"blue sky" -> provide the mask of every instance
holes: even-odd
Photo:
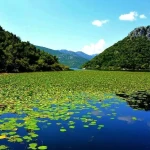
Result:
[[[0,0],[0,25],[6,30],[16,34],[18,36],[24,41],[29,41],[34,44],[54,49],[66,49],[74,51],[83,51],[89,54],[98,53],[102,52],[106,48],[112,45],[119,40],[123,39],[131,31],[135,28],[141,26],[145,26],[150,25],[150,0],[86,0]]]

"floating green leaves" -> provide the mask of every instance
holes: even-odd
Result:
[[[22,138],[28,142],[32,141],[32,138],[29,136],[25,136]]]
[[[65,129],[64,127],[60,128],[64,124],[61,121],[66,123],[70,130],[74,129],[78,126],[77,122],[79,121],[83,123],[83,127],[86,128],[95,126],[99,129],[103,129],[104,125],[97,125],[99,120],[103,117],[103,110],[110,110],[106,115],[110,116],[109,118],[113,120],[116,115],[115,109],[111,109],[111,105],[114,104],[118,105],[119,101],[106,103],[101,100],[107,99],[115,96],[109,93],[115,93],[121,91],[128,93],[141,89],[149,90],[150,81],[150,74],[144,73],[142,72],[139,74],[132,72],[122,72],[90,71],[66,71],[64,72],[40,72],[34,73],[14,74],[0,75],[0,116],[1,114],[0,123],[0,127],[1,131],[0,140],[7,140],[10,142],[30,142],[37,139],[38,135],[36,131],[40,130],[39,123],[42,123],[42,129],[47,128],[47,126],[51,125],[51,120],[59,121],[56,124],[61,132],[66,132],[68,128]],[[35,143],[30,143],[29,148],[34,149],[47,149],[46,145],[38,147]],[[23,136],[19,135],[20,132],[18,132],[22,127],[28,132]],[[80,116],[81,110],[86,110],[86,113]],[[9,114],[12,116],[10,118],[6,118],[5,114]],[[0,149],[5,149],[3,144],[2,146],[1,144]],[[137,117],[132,117],[132,120],[137,120]],[[99,106],[93,105],[98,102]],[[94,110],[94,114],[90,110]],[[116,105],[115,108],[119,108]],[[93,115],[95,117],[93,120]]]
[[[47,146],[39,146],[38,149],[41,150],[46,150],[47,148]]]
[[[94,121],[90,122],[89,126],[90,125],[96,125],[96,120],[92,120]]]
[[[97,129],[101,130],[99,129],[104,128],[104,125],[100,124],[100,126],[99,124]]]
[[[76,126],[71,126],[73,125],[69,126],[69,128],[74,129],[75,127]]]
[[[60,130],[61,132],[65,132],[68,131],[64,128],[61,128]]]
[[[132,117],[132,121],[133,119],[134,121],[138,119],[136,117]]]
[[[17,135],[13,135],[9,137],[8,136],[8,141],[11,142],[23,142],[23,138],[22,140],[21,136]]]
[[[5,139],[6,137],[6,135],[0,135],[0,139]]]
[[[31,136],[30,137],[34,138],[39,136],[37,135],[39,134],[36,134],[32,132],[27,134]]]
[[[0,145],[0,150],[4,150],[9,148],[5,145]]]
[[[90,126],[88,125],[83,125],[84,128],[88,128]]]
[[[37,143],[30,143],[28,149],[36,150],[37,149],[36,146],[37,148]]]

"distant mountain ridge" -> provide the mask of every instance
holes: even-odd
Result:
[[[55,50],[41,46],[36,46],[37,48],[53,55],[57,57],[60,63],[61,63],[70,67],[71,68],[80,68],[83,64],[92,59],[95,55],[89,55],[79,51],[78,52],[74,52],[69,50],[63,49],[59,50]]]
[[[88,60],[89,60],[95,57],[96,55],[97,54],[89,55],[81,51],[78,51],[76,52],[64,49],[62,49],[60,50],[59,51],[66,54],[70,54],[82,57]]]
[[[89,69],[108,70],[145,70],[150,71],[150,26],[145,26],[147,27],[142,27],[136,28],[128,34],[128,36],[106,49],[101,53],[95,57],[91,60],[85,63],[82,67]]]
[[[90,60],[96,56],[96,54],[91,55],[85,54],[85,53],[81,51],[78,51],[75,53],[82,57],[86,59]]]

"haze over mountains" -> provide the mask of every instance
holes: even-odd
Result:
[[[71,68],[79,68],[85,63],[90,60],[95,56],[96,56],[96,54],[94,55],[89,55],[81,51],[74,52],[72,51],[63,49],[59,50],[55,50],[51,49],[41,46],[36,46],[38,49],[43,50],[46,52],[47,52],[57,57],[60,63],[61,63],[70,67]]]

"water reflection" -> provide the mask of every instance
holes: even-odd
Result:
[[[119,119],[118,120],[124,121],[128,123],[129,124],[136,122],[135,121],[135,119],[134,121],[132,116],[121,116],[117,118]],[[137,118],[136,121],[142,121],[144,120],[140,118]]]
[[[115,94],[118,96],[126,100],[128,105],[134,109],[136,109],[148,111],[150,110],[150,93],[146,91],[138,91],[136,92],[135,92],[130,95],[124,94],[126,93]]]
[[[133,121],[131,116],[120,116],[122,117],[118,117],[118,120],[124,121],[128,123],[133,123],[135,121]]]
[[[136,109],[148,111],[150,110],[150,102],[149,101],[141,100],[136,100],[130,101],[132,100],[127,100],[128,105],[134,109]]]

